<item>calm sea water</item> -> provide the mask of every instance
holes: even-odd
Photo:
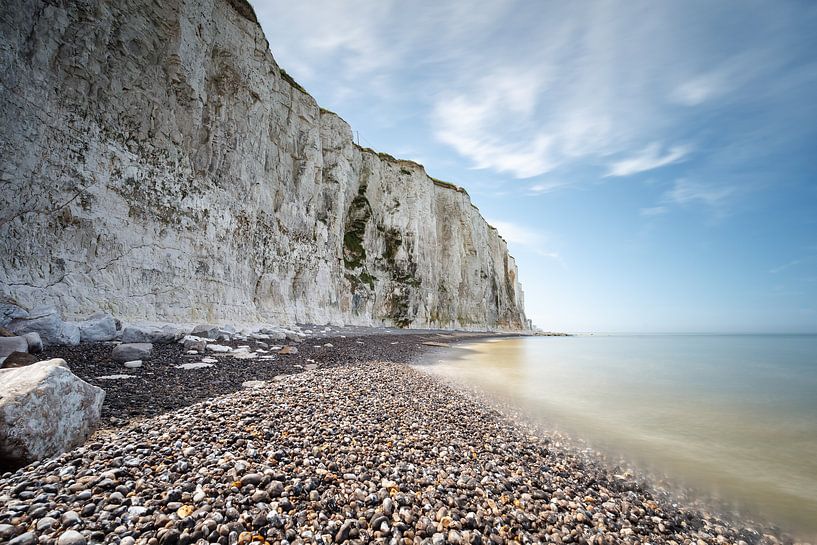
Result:
[[[472,344],[427,368],[509,400],[543,422],[582,438],[602,449],[611,449],[653,471],[668,475],[678,484],[688,486],[716,499],[745,515],[761,517],[812,541],[817,535],[817,336],[757,335],[714,336],[680,335],[620,335],[612,336],[533,337]]]

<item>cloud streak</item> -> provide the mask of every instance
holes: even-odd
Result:
[[[634,156],[611,164],[606,177],[619,177],[630,176],[639,173],[656,169],[676,163],[684,159],[689,154],[690,150],[687,146],[674,146],[662,154],[660,143],[653,143]]]
[[[682,179],[676,181],[673,188],[664,195],[665,200],[681,206],[696,204],[702,204],[711,208],[722,208],[726,203],[728,198],[735,194],[736,188],[732,186],[718,187]]]

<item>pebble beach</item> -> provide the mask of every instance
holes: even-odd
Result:
[[[538,430],[467,393],[405,363],[430,348],[427,337],[385,336],[301,343],[298,359],[242,388],[228,373],[196,402],[188,398],[151,405],[143,388],[121,386],[108,394],[107,416],[115,425],[101,428],[85,445],[62,455],[0,476],[0,541],[20,545],[85,545],[91,543],[171,545],[299,544],[303,543],[484,544],[544,543],[769,544],[793,541],[752,526],[726,521],[690,506],[605,462],[603,458]],[[365,360],[366,348],[357,356],[344,350],[342,342],[361,347],[379,346],[381,358],[391,350],[396,363]],[[158,392],[164,382],[170,397],[180,397],[158,360],[151,371],[160,379],[143,378]],[[76,361],[72,366],[78,374],[93,374]],[[127,418],[122,413],[128,402],[135,411]]]

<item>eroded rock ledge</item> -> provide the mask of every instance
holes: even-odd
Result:
[[[250,6],[241,0],[149,0],[52,3],[41,0],[11,0],[0,5],[0,293],[30,309],[39,304],[56,305],[70,320],[104,311],[125,319],[181,322],[244,321],[300,322],[475,329],[520,329],[526,325],[516,266],[499,234],[486,223],[463,190],[427,176],[422,166],[355,146],[347,123],[322,108],[277,66]]]

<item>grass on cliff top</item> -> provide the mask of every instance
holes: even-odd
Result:
[[[291,86],[305,94],[309,94],[299,83],[292,78],[283,68],[279,68],[282,79],[289,83]]]

